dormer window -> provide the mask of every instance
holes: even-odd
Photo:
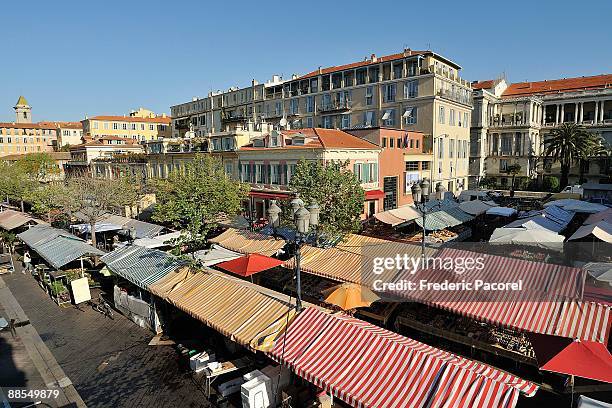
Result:
[[[301,137],[297,138],[293,138],[292,140],[292,144],[295,145],[304,145],[305,141],[305,139]]]
[[[278,137],[276,136],[271,136],[270,139],[270,147],[278,147]]]
[[[264,139],[254,139],[253,142],[253,146],[256,147],[265,147],[265,143]]]

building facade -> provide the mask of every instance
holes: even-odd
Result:
[[[77,145],[83,143],[83,130],[81,122],[40,122],[41,124],[45,124],[53,126],[56,128],[57,140],[57,148],[59,149],[66,146],[70,146]]]
[[[14,107],[16,118],[15,122],[0,123],[0,157],[40,152],[52,152],[57,144],[57,128],[53,125],[46,122],[32,123],[32,109],[25,98],[21,96]]]
[[[165,115],[157,116],[141,108],[140,110],[127,116],[95,116],[91,118],[87,118],[81,121],[84,137],[97,138],[107,136],[114,136],[134,140],[139,142],[163,138],[171,136],[171,119]]]
[[[211,93],[206,97],[171,107],[174,136],[179,137],[191,127],[199,136],[252,121],[256,127],[263,123],[271,124],[278,129],[322,128],[349,129],[378,126],[422,132],[430,144],[434,156],[432,181],[443,184],[449,191],[456,193],[467,186],[469,127],[472,105],[472,90],[469,83],[459,77],[460,66],[435,52],[406,50],[401,53],[380,57],[373,54],[362,61],[344,65],[318,69],[304,75],[294,75],[287,81],[277,76],[263,85],[253,80],[250,87],[230,89],[226,92]]]
[[[470,165],[470,185],[474,188],[483,177],[495,180],[500,187],[508,187],[511,177],[506,170],[513,164],[520,164],[521,170],[517,177],[532,180],[542,179],[548,175],[556,176],[560,175],[560,165],[543,156],[549,131],[564,123],[575,123],[601,137],[612,146],[612,75],[597,76],[508,84],[502,79],[477,82],[472,84],[474,91],[474,109],[471,126]],[[588,161],[587,169],[577,164],[570,171],[570,183],[578,182],[582,173],[584,181],[598,181],[609,176],[599,160]]]

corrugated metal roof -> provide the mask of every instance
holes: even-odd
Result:
[[[287,301],[281,299],[282,295],[271,291],[266,291],[241,280],[227,276],[212,270],[207,269],[196,273],[188,273],[184,269],[168,275],[150,287],[151,292],[165,299],[170,303],[240,344],[247,347],[262,333],[269,335],[269,327],[274,327],[277,331],[282,329],[288,313],[292,316],[295,308]]]
[[[136,232],[136,238],[151,238],[157,236],[165,227],[158,225],[117,215],[113,214],[107,214],[103,219],[104,222],[112,224],[115,224],[127,229],[134,228]]]
[[[34,222],[38,223],[39,221],[24,213],[9,209],[6,209],[0,212],[0,228],[9,231],[19,227],[28,223],[29,222]]]
[[[101,259],[107,266],[109,270],[126,279],[143,289],[148,289],[148,285],[156,282],[167,274],[185,264],[185,261],[181,260],[166,253],[158,250],[146,248],[135,245],[130,245],[118,249],[105,255]]]
[[[475,217],[456,207],[448,207],[445,209],[427,214],[425,220],[425,229],[431,231],[438,230],[459,225],[472,220]],[[423,222],[422,218],[419,218],[414,221],[420,226],[423,227]]]
[[[81,239],[65,231],[45,225],[37,225],[18,235],[21,240],[33,250],[37,252],[49,265],[57,269],[85,255],[104,255],[104,252],[91,246]]]
[[[274,255],[277,251],[285,246],[285,241],[275,239],[265,235],[249,231],[239,230],[230,228],[218,236],[210,239],[209,242],[218,244],[227,249],[244,254],[258,253],[263,255],[270,256]]]

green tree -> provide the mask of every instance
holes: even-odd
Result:
[[[40,216],[44,215],[49,223],[53,223],[54,219],[53,214],[61,214],[66,204],[66,198],[69,193],[68,189],[64,183],[50,183],[39,186],[31,191],[28,196],[28,200],[31,204],[33,213]]]
[[[545,150],[544,155],[560,163],[561,171],[560,183],[562,187],[568,185],[568,178],[570,169],[573,163],[586,156],[592,147],[593,141],[593,135],[574,123],[562,123],[559,127],[552,130],[548,138],[545,139]]]
[[[520,173],[522,168],[521,168],[520,164],[516,163],[507,167],[506,172],[506,173],[511,175],[512,176],[511,181],[511,188],[510,190],[512,195],[514,193],[515,183],[516,176]]]
[[[88,175],[69,178],[66,185],[66,194],[64,198],[61,202],[63,210],[71,214],[78,212],[81,218],[90,225],[92,245],[96,246],[95,226],[103,217],[106,213],[120,212],[124,210],[125,206],[132,205],[138,200],[139,194],[138,186],[128,177],[124,177],[117,179],[94,178]]]
[[[19,158],[14,164],[23,171],[32,181],[45,182],[49,181],[54,176],[60,173],[60,169],[54,159],[47,153],[29,153],[31,154],[26,154]]]
[[[587,181],[584,176],[585,171],[588,167],[589,161],[595,159],[609,157],[610,153],[610,147],[606,144],[604,139],[592,133],[588,133],[588,138],[586,141],[585,149],[581,154],[579,158],[579,183],[581,184]],[[598,160],[601,166],[602,160]],[[599,173],[605,174],[603,171]]]
[[[24,203],[29,195],[36,185],[31,179],[21,166],[18,165],[17,162],[0,162],[0,192],[3,198],[5,197],[20,202],[21,210],[24,213]]]
[[[176,247],[191,251],[199,248],[206,243],[206,238],[208,231],[216,226],[219,219],[224,215],[229,216],[235,215],[241,212],[243,200],[247,198],[249,186],[232,179],[225,173],[221,160],[206,154],[197,154],[193,161],[187,162],[183,168],[172,171],[166,180],[158,180],[155,184],[156,202],[153,219],[160,222],[169,223],[182,231],[180,238],[175,243]]]
[[[319,229],[324,232],[343,235],[360,230],[360,217],[363,212],[365,194],[356,175],[347,168],[349,162],[332,161],[325,164],[319,161],[309,161],[301,160],[296,167],[295,174],[291,176],[290,188],[297,193],[307,206],[314,201],[320,206]]]
[[[548,176],[544,178],[542,188],[545,191],[552,192],[556,192],[559,190],[560,184],[559,179],[556,177],[552,176]]]

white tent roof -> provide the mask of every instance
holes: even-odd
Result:
[[[591,262],[584,265],[583,269],[587,271],[587,273],[593,277],[598,281],[607,282],[612,285],[612,263],[596,262]]]
[[[204,266],[211,266],[223,262],[238,258],[244,256],[243,254],[230,250],[215,244],[209,249],[196,251],[194,254],[196,258],[202,262]]]
[[[491,215],[495,215],[509,217],[513,215],[517,212],[515,209],[507,207],[492,207],[492,208],[487,209],[486,214]]]
[[[583,238],[589,235],[592,235],[601,240],[608,243],[612,243],[612,224],[610,224],[605,221],[600,221],[595,224],[585,225],[581,226],[568,240],[574,240],[578,239]]]
[[[587,397],[583,395],[580,395],[579,398],[577,408],[612,408],[612,404],[604,402]]]
[[[492,201],[488,201],[475,200],[471,201],[464,201],[459,204],[459,208],[465,212],[474,216],[483,214],[492,207],[496,207],[499,205]]]
[[[151,248],[157,248],[170,245],[168,242],[175,239],[179,238],[181,233],[182,232],[179,231],[156,236],[152,238],[147,238],[135,239],[134,244],[142,247]]]
[[[380,221],[384,223],[388,224],[392,226],[396,226],[406,222],[414,220],[421,217],[421,213],[412,205],[406,205],[401,207],[386,211],[375,214],[374,217]]]
[[[489,240],[490,243],[501,244],[510,244],[536,246],[537,247],[559,251],[563,250],[564,237],[563,236],[547,230],[538,229],[534,230],[528,230],[521,228],[496,228]]]
[[[597,213],[605,210],[609,208],[609,207],[599,204],[573,199],[562,199],[545,203],[544,207],[552,206],[552,205],[560,207],[567,211],[571,211],[583,213]]]

